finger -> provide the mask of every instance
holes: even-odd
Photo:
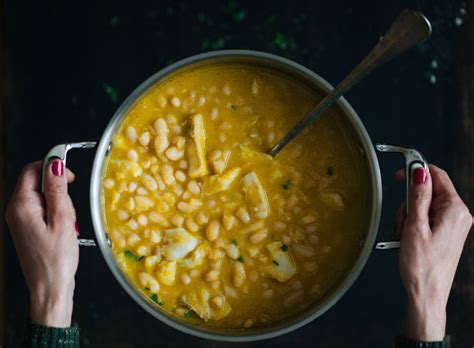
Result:
[[[433,195],[437,196],[444,195],[447,197],[457,197],[458,195],[452,182],[448,175],[445,171],[438,167],[434,165],[429,166],[433,184]]]
[[[30,192],[39,192],[40,181],[41,161],[37,161],[28,164],[24,167],[19,176],[15,189],[15,193],[18,195],[27,195],[32,193]]]
[[[398,169],[394,174],[394,177],[397,182],[405,180],[405,170],[404,168],[400,168],[402,169]]]
[[[47,169],[44,174],[44,193],[46,202],[47,214],[47,224],[53,227],[59,225],[63,226],[68,224],[71,217],[69,198],[67,191],[67,176],[65,171],[64,164],[60,159],[55,159],[48,164]]]
[[[408,207],[407,218],[411,220],[429,224],[428,214],[432,198],[432,183],[429,171],[425,168],[420,166],[411,171],[410,186],[408,198]]]
[[[70,169],[66,168],[66,172],[67,182],[69,184],[73,182],[74,182],[75,178],[75,175]]]
[[[394,240],[400,240],[404,222],[406,218],[406,202],[404,201],[396,211],[395,222]]]

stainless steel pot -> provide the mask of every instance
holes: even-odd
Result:
[[[109,268],[119,283],[140,306],[155,317],[174,328],[189,334],[208,339],[227,341],[250,341],[270,338],[290,332],[314,320],[334,305],[350,287],[358,277],[373,249],[384,249],[397,248],[400,242],[385,242],[375,243],[381,213],[382,193],[380,170],[374,147],[364,126],[354,110],[343,97],[336,104],[355,136],[366,161],[365,166],[370,183],[368,212],[365,237],[362,244],[358,258],[344,278],[315,305],[293,317],[264,327],[258,327],[242,331],[194,325],[179,319],[161,310],[148,298],[142,295],[133,285],[122,271],[115,259],[105,225],[105,221],[102,205],[102,180],[106,167],[106,159],[110,152],[113,139],[128,111],[150,88],[158,82],[188,70],[218,63],[241,63],[255,65],[273,69],[300,81],[322,95],[326,94],[334,88],[317,74],[294,62],[281,57],[261,52],[242,50],[225,50],[196,55],[173,64],[156,73],[140,85],[122,104],[115,113],[105,130],[100,142],[69,143],[56,146],[48,154],[43,163],[43,171],[50,159],[59,158],[66,162],[67,151],[74,148],[97,148],[91,175],[90,200],[92,219],[97,243]],[[405,156],[407,176],[407,194],[409,186],[408,181],[412,169],[421,166],[427,168],[426,162],[417,150],[388,145],[376,145],[376,149],[383,152],[399,152]],[[95,240],[80,239],[79,244],[96,246]]]

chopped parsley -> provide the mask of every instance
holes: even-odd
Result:
[[[125,257],[126,257],[131,260],[136,261],[140,261],[145,257],[143,256],[139,256],[134,254],[129,250],[125,250],[124,253]]]
[[[108,84],[104,83],[103,86],[104,91],[106,94],[114,104],[117,103],[119,96],[118,90],[112,86]]]
[[[332,176],[334,173],[333,167],[332,166],[328,166],[327,171],[326,169],[326,173],[328,176]]]
[[[152,294],[150,297],[152,301],[161,306],[163,306],[165,304],[164,301],[159,301],[159,299],[157,295],[158,294]]]
[[[233,104],[231,104],[230,107],[233,111],[236,111],[238,107],[237,105]]]
[[[242,263],[244,262],[244,260],[242,256],[240,256],[237,258],[237,262],[238,261]]]
[[[285,244],[283,244],[280,249],[284,252],[286,252],[288,250],[288,246]]]
[[[186,318],[194,317],[193,316],[193,311],[191,310],[189,310],[185,312],[184,315]]]
[[[273,260],[271,261],[277,266],[279,266],[279,263],[277,261]]]
[[[237,245],[237,241],[235,240],[231,240],[231,244]]]
[[[282,182],[281,186],[284,190],[288,190],[290,188],[291,182],[289,179],[287,180],[283,183]]]

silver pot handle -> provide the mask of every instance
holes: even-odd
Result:
[[[82,149],[95,148],[98,142],[92,141],[87,142],[82,142],[61,144],[54,147],[48,152],[44,159],[42,164],[41,189],[41,193],[44,193],[44,182],[45,172],[48,165],[51,160],[56,159],[60,159],[64,163],[64,167],[66,167],[66,157],[69,150],[77,148]],[[96,247],[97,245],[95,239],[82,239],[78,238],[78,244],[81,246],[89,246]]]
[[[406,210],[408,213],[409,205],[409,200],[408,200],[410,189],[410,180],[412,171],[418,168],[422,167],[428,170],[427,162],[424,158],[420,152],[414,149],[407,148],[385,144],[376,144],[376,149],[380,152],[391,152],[400,153],[404,155],[405,161],[405,170],[406,178],[405,176],[406,188]],[[387,241],[385,242],[376,242],[374,249],[381,250],[396,249],[400,248],[400,241]]]

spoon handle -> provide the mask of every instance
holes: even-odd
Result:
[[[353,69],[349,75],[342,81],[308,114],[297,124],[275,145],[267,151],[267,154],[273,157],[304,129],[315,121],[317,117],[330,107],[338,98],[349,90],[377,67],[397,56],[424,40],[431,34],[431,25],[427,18],[421,13],[413,10],[405,9],[394,22],[387,32],[379,41],[367,56]]]

